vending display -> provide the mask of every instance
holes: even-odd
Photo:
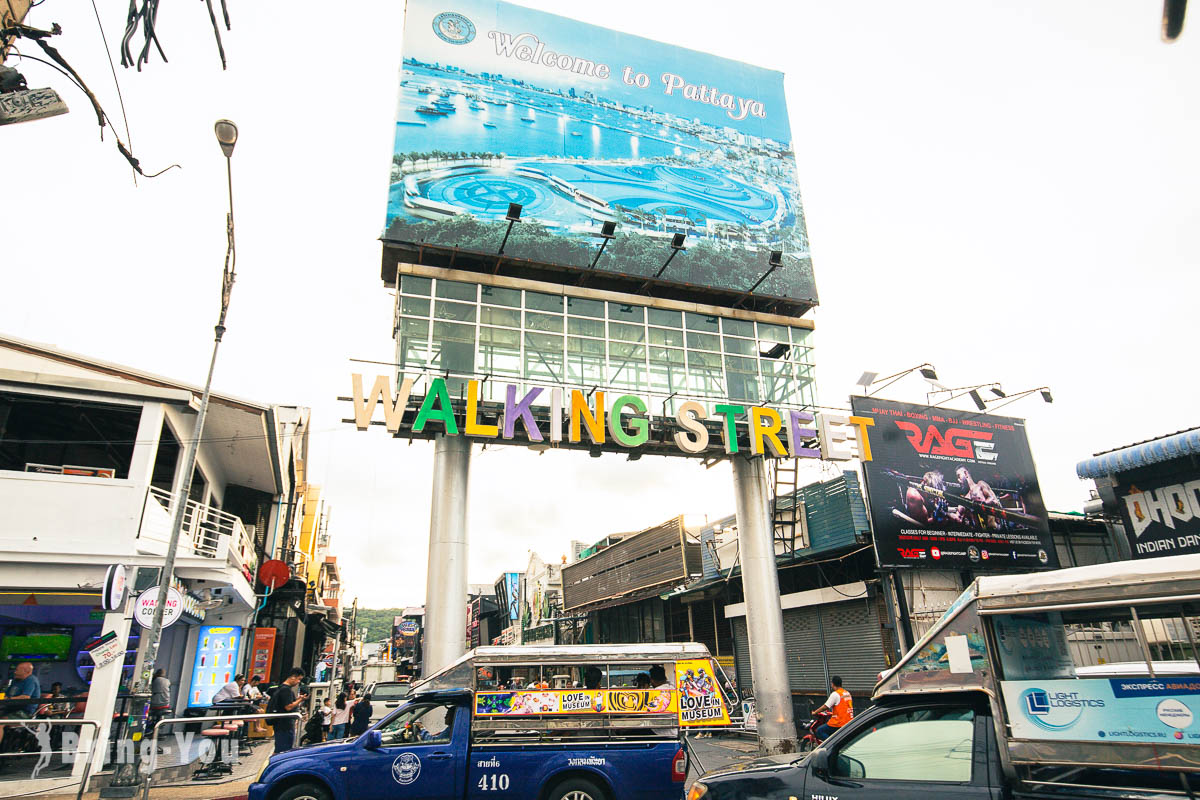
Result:
[[[188,696],[188,707],[209,706],[215,693],[238,673],[239,665],[238,657],[242,634],[242,628],[231,626],[202,626],[198,633],[191,683]]]

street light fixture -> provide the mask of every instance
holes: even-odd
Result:
[[[135,695],[148,696],[161,638],[167,595],[173,581],[175,561],[194,475],[196,459],[210,400],[212,380],[219,347],[225,331],[225,322],[235,275],[236,258],[234,242],[231,166],[231,156],[237,140],[237,126],[229,120],[219,120],[214,127],[217,140],[226,158],[229,193],[229,210],[227,214],[227,248],[222,283],[221,307],[218,322],[214,329],[215,337],[209,369],[192,435],[188,441],[183,464],[182,479],[178,492],[172,499],[172,529],[158,586],[158,595],[148,634],[144,660]],[[121,775],[122,782],[138,777],[134,768],[131,775]]]
[[[236,124],[229,120],[225,119],[220,119],[214,125],[214,130],[216,137],[223,152],[227,159],[231,157],[238,138],[238,130]]]
[[[945,388],[938,383],[938,378],[934,366],[929,363],[924,363],[881,378],[874,372],[864,372],[856,384],[864,390],[864,396],[868,396],[887,387],[911,373],[919,371],[922,377],[939,389]],[[872,389],[872,385],[877,387]]]

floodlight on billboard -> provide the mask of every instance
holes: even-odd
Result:
[[[394,280],[386,247],[454,251],[456,269],[498,270],[501,262],[551,265],[561,273],[596,274],[640,284],[649,281],[706,293],[718,303],[744,302],[751,291],[801,312],[817,300],[781,73],[492,0],[457,0],[451,8],[435,0],[408,0],[385,233],[384,280]],[[491,258],[472,265],[471,255]]]
[[[866,422],[857,426],[860,439],[858,448],[867,485],[877,559],[880,565],[972,570],[1053,569],[1059,566],[1022,419],[952,410],[857,396],[850,398],[855,417]]]

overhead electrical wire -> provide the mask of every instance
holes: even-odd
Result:
[[[143,64],[149,64],[152,45],[164,62],[168,62],[165,52],[158,38],[156,26],[160,0],[130,0],[126,28],[121,45],[121,62],[123,67],[135,66],[140,72]],[[217,45],[223,71],[228,67],[219,27],[212,0],[205,0]],[[143,41],[141,49],[135,58],[131,50],[131,43],[141,27]],[[221,0],[222,17],[227,31],[232,29],[225,0]]]
[[[11,29],[17,36],[30,39],[38,45],[54,64],[49,64],[68,76],[87,97],[91,103],[101,129],[101,140],[106,126],[112,127],[117,148],[137,173],[145,177],[152,178],[181,165],[173,164],[155,173],[144,173],[139,161],[122,141],[110,119],[94,94],[56,48],[47,41],[47,37],[61,33],[61,29],[56,23],[49,32],[24,26],[17,26]],[[22,53],[16,52],[18,57],[42,63],[49,63],[42,59]]]
[[[95,0],[91,1],[106,55],[108,60],[120,106],[125,129],[126,138],[129,148],[133,147],[131,132],[122,93],[111,52]],[[136,172],[134,180],[136,186]]]

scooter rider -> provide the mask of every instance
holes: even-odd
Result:
[[[828,708],[832,713],[829,719],[817,728],[816,733],[817,737],[823,741],[853,718],[853,705],[850,693],[842,687],[842,681],[840,676],[831,676],[831,693],[822,708]]]

